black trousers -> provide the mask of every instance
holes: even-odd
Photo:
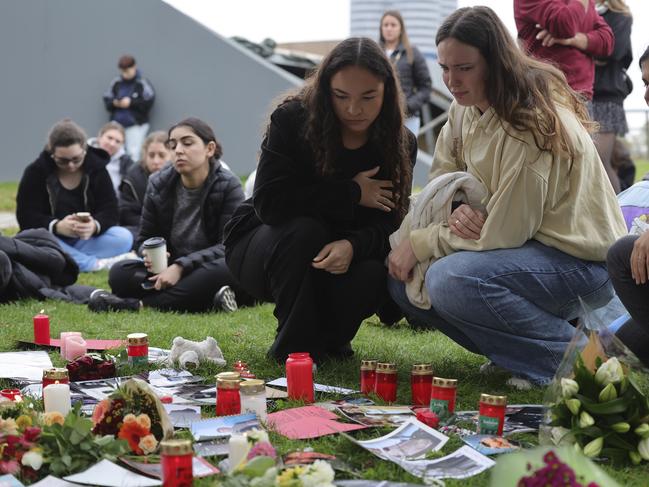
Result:
[[[7,288],[11,278],[13,266],[11,260],[5,252],[0,251],[0,302],[3,302],[6,297],[5,292]]]
[[[354,260],[345,274],[335,275],[311,267],[312,260],[324,246],[334,240],[330,231],[317,220],[305,217],[300,217],[279,225],[262,225],[248,232],[237,242],[226,249],[226,259],[229,267],[242,288],[257,299],[275,303],[274,314],[278,321],[277,335],[269,351],[269,355],[280,361],[285,360],[288,354],[294,352],[309,352],[317,363],[329,356],[340,356],[349,351],[349,343],[355,336],[363,320],[373,314],[388,298],[386,282],[387,270],[381,261],[375,260]]]
[[[636,355],[643,363],[649,366],[649,282],[638,286],[633,279],[631,273],[630,258],[634,244],[638,236],[626,236],[616,242],[609,250],[607,258],[607,265],[612,282],[618,296],[632,317],[618,330],[617,335]]]
[[[146,291],[142,289],[141,285],[149,276],[141,260],[129,260],[118,262],[112,266],[109,275],[109,283],[113,293],[122,298],[136,298],[141,300],[145,306],[167,311],[198,312],[208,311],[212,306],[214,295],[222,286],[229,285],[236,291],[236,282],[229,271],[225,263],[225,258],[214,261],[206,262],[181,279],[173,286],[160,291],[152,290]]]

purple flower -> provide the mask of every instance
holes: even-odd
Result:
[[[261,441],[254,444],[248,453],[247,460],[251,459],[258,456],[266,456],[270,457],[274,459],[278,456],[273,446],[268,442]]]

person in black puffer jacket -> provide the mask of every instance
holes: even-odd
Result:
[[[402,15],[397,10],[389,10],[384,13],[380,22],[380,44],[394,65],[398,75],[402,91],[406,100],[406,116],[405,125],[417,136],[420,126],[420,110],[424,103],[429,99],[432,88],[432,83],[426,60],[417,47],[411,45],[406,30]]]
[[[130,250],[133,238],[127,229],[117,226],[118,214],[117,199],[106,167],[109,157],[104,150],[86,146],[87,135],[73,120],[65,119],[55,124],[49,132],[47,146],[35,161],[25,169],[18,188],[16,215],[21,230],[32,228],[45,228],[55,235],[63,249],[74,258],[83,273],[107,268],[117,259]]]
[[[92,311],[127,310],[136,311],[144,306],[162,310],[200,312],[214,307],[227,311],[235,311],[237,306],[233,289],[236,283],[225,263],[224,257],[223,234],[225,224],[230,218],[235,209],[244,199],[241,184],[237,177],[222,167],[219,161],[222,151],[210,127],[200,119],[188,118],[169,129],[167,145],[172,152],[174,163],[151,176],[147,187],[141,221],[141,226],[136,245],[144,259],[124,261],[113,266],[109,275],[109,283],[114,294],[101,290],[91,296],[89,307]],[[169,266],[158,274],[150,275],[151,263],[142,244],[151,237],[161,237],[166,240]]]
[[[130,230],[135,240],[138,236],[144,198],[149,177],[164,167],[171,160],[171,152],[166,148],[167,134],[162,131],[156,131],[148,135],[142,147],[142,157],[138,164],[134,164],[128,171],[122,180],[119,189],[119,224]]]

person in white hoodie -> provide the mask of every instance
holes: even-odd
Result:
[[[88,140],[88,145],[105,150],[110,155],[110,160],[106,167],[112,182],[115,193],[119,197],[119,187],[123,178],[126,174],[133,164],[133,160],[126,152],[124,144],[125,138],[125,131],[122,125],[114,121],[110,121],[101,127],[97,137]]]

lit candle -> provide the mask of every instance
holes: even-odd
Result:
[[[38,314],[33,317],[34,339],[35,344],[50,344],[50,328],[49,317],[44,314],[44,310],[41,310],[39,314]]]
[[[230,469],[232,471],[245,459],[249,451],[248,441],[245,435],[237,434],[232,434],[229,439],[228,448],[229,446],[229,453],[228,457]]]
[[[65,343],[64,350],[64,358],[69,361],[72,361],[79,357],[85,355],[87,351],[87,347],[86,342],[80,335],[69,335],[64,338]]]
[[[71,401],[70,388],[68,384],[50,384],[44,388],[44,408],[46,413],[58,411],[65,417],[71,408]]]
[[[66,357],[66,337],[71,336],[81,336],[81,332],[61,332],[60,338],[61,356],[64,360]]]

